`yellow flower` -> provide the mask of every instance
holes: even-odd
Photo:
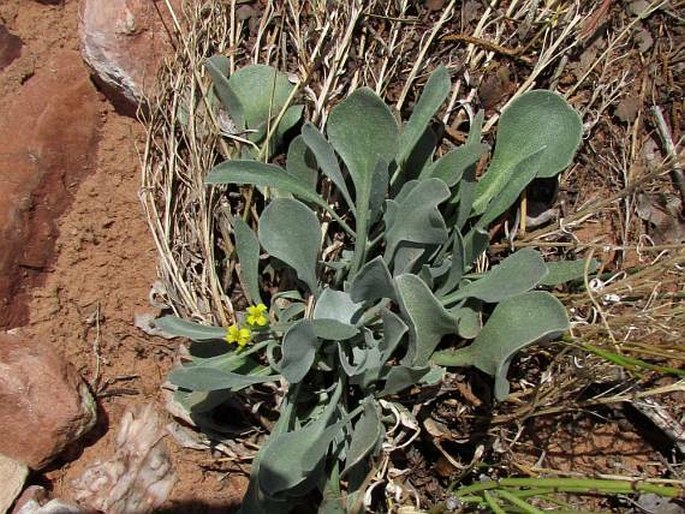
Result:
[[[251,340],[252,335],[250,330],[247,328],[239,328],[237,324],[232,324],[228,329],[225,338],[228,343],[236,343],[242,348],[246,346]]]
[[[255,306],[251,306],[247,307],[247,321],[248,325],[254,326],[258,326],[263,327],[267,325],[269,321],[267,315],[264,315],[268,308],[262,303]]]

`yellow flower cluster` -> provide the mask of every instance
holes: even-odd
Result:
[[[264,327],[268,325],[269,321],[266,313],[268,308],[261,303],[257,305],[248,307],[246,321],[248,326],[241,327],[236,323],[229,326],[226,333],[225,340],[230,344],[237,344],[241,349],[248,345],[252,339],[252,331],[250,327]]]
[[[225,338],[228,343],[236,343],[240,348],[244,348],[251,340],[252,335],[251,331],[247,328],[239,328],[237,324],[232,324],[228,329]]]
[[[255,326],[263,327],[267,325],[269,321],[267,315],[264,314],[267,312],[267,307],[262,303],[255,306],[249,306],[247,309],[247,321],[248,325]]]

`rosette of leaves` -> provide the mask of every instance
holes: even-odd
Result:
[[[451,89],[447,70],[439,67],[430,77],[407,123],[401,124],[381,99],[369,89],[359,89],[337,105],[329,115],[325,134],[307,122],[289,148],[285,168],[252,160],[231,160],[214,167],[207,176],[207,184],[251,185],[276,189],[282,193],[266,205],[255,230],[237,218],[233,233],[245,291],[250,302],[260,302],[260,253],[292,270],[298,280],[297,287],[271,297],[271,326],[246,353],[227,352],[208,359],[196,358],[169,378],[187,398],[195,394],[195,407],[210,394],[228,394],[261,382],[278,381],[287,386],[275,428],[256,458],[243,512],[287,512],[304,497],[321,499],[321,512],[353,511],[371,465],[380,448],[388,415],[381,404],[412,385],[440,380],[445,366],[474,366],[493,377],[495,398],[503,401],[508,393],[507,370],[514,354],[527,345],[557,337],[569,328],[566,312],[558,300],[540,287],[582,275],[582,262],[547,264],[535,249],[514,252],[484,274],[473,273],[473,262],[488,246],[488,224],[506,212],[533,178],[554,176],[568,166],[580,142],[582,128],[579,117],[561,97],[549,91],[534,91],[520,95],[500,117],[494,153],[482,180],[476,181],[476,164],[489,148],[481,142],[482,113],[475,117],[467,142],[437,157],[438,138],[430,123]],[[158,321],[160,328],[201,342],[222,337],[222,330],[167,317]],[[337,229],[344,234],[345,249],[335,261],[321,261],[321,251]],[[442,341],[451,348],[435,351]]]

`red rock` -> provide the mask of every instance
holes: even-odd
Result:
[[[28,319],[22,285],[31,285],[38,282],[51,261],[56,233],[55,222],[67,206],[80,179],[92,170],[95,163],[100,123],[100,100],[77,51],[62,49],[45,56],[45,65],[19,89],[0,97],[0,139],[2,146],[0,157],[0,238],[3,243],[0,255],[0,327],[11,327],[23,325]]]
[[[145,98],[154,94],[155,79],[162,58],[170,54],[172,47],[167,29],[173,30],[173,25],[164,1],[157,0],[84,0],[79,28],[82,44],[82,53],[85,61],[93,70],[104,92],[116,106],[130,112],[131,108],[136,106]],[[179,17],[181,0],[173,0],[171,3]]]
[[[96,407],[86,385],[72,366],[42,344],[6,334],[0,334],[0,425],[3,430],[3,436],[0,440],[0,453],[24,463],[34,470],[43,468],[71,444],[92,428],[96,420]]]

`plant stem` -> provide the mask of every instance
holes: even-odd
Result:
[[[529,504],[523,500],[512,494],[506,490],[502,489],[496,491],[497,495],[498,496],[506,500],[512,504],[520,508],[524,512],[528,514],[544,514],[543,512]]]
[[[551,492],[590,494],[631,494],[636,492],[656,494],[664,497],[675,498],[683,494],[683,488],[664,486],[638,481],[625,481],[601,479],[548,478],[505,478],[487,482],[475,484],[461,488],[455,493],[457,497],[476,494],[482,491],[498,489],[505,487],[516,487],[547,488]]]

